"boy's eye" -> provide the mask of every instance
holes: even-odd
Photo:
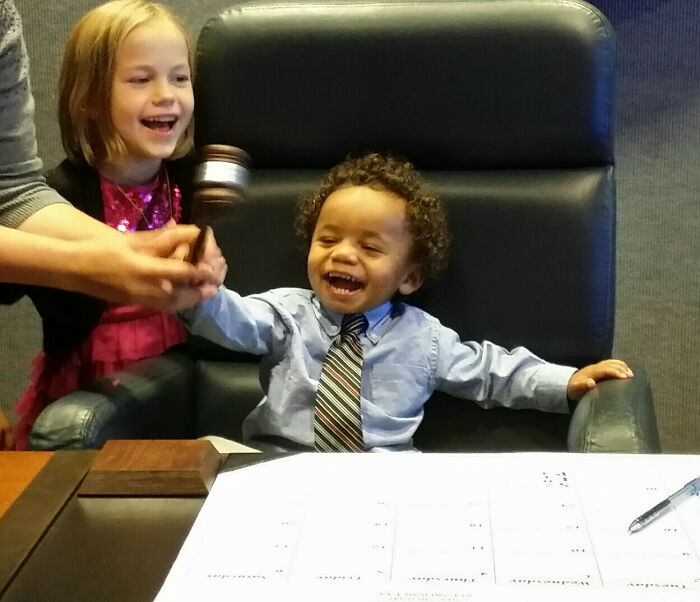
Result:
[[[380,248],[374,245],[363,244],[362,247],[365,251],[367,251],[371,253],[377,253],[382,252]]]
[[[335,239],[331,237],[323,236],[325,237],[319,237],[318,242],[325,245],[330,245],[335,243]]]

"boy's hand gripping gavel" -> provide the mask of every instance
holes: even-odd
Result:
[[[192,215],[193,221],[201,230],[193,246],[188,259],[192,263],[197,263],[201,258],[208,224],[232,208],[238,202],[244,200],[244,191],[248,184],[249,172],[249,155],[240,148],[219,144],[211,144],[203,147],[200,151],[200,160],[195,170]]]

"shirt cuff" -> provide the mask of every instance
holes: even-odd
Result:
[[[540,410],[548,412],[569,413],[569,409],[567,399],[567,394],[568,382],[577,369],[573,367],[547,363],[539,367],[536,376],[537,382],[535,392],[537,404]]]
[[[215,296],[202,301],[194,306],[175,312],[176,317],[188,326],[198,317],[202,315],[208,315],[213,312],[208,307],[215,303],[220,303],[220,299],[225,289],[223,284],[219,286],[216,296]]]

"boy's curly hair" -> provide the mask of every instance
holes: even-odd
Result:
[[[406,201],[406,216],[407,226],[413,238],[411,260],[419,264],[426,279],[435,279],[446,264],[451,237],[449,232],[444,204],[430,189],[411,163],[391,155],[369,153],[358,157],[347,159],[330,170],[317,192],[300,200],[296,220],[296,232],[304,251],[308,252],[321,209],[327,198],[337,189],[353,186],[365,186],[381,191],[393,193]]]

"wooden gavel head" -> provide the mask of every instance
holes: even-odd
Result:
[[[218,144],[209,144],[199,150],[200,158],[195,170],[194,181],[194,199],[193,214],[197,222],[209,221],[232,209],[239,202],[245,200],[244,192],[248,184],[249,174],[248,168],[250,160],[249,155],[241,149],[233,146]]]

